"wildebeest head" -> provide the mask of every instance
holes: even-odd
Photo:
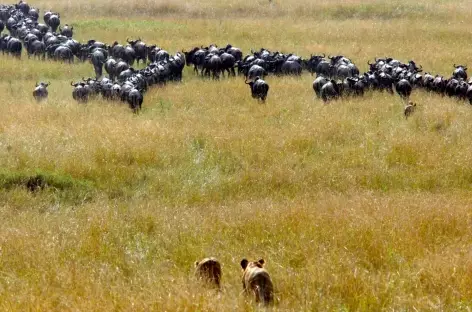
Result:
[[[50,84],[50,82],[47,83],[41,82],[37,83],[36,83],[35,87],[41,86],[47,88]]]
[[[454,64],[454,68],[459,69],[463,68],[461,69],[466,70],[467,70],[467,65],[458,65]]]
[[[245,83],[250,86],[251,89],[251,91],[254,85],[254,83],[256,80],[257,79],[261,79],[259,78],[261,77],[257,76],[255,80],[254,78],[254,81],[253,81],[247,82],[247,78],[245,79]]]
[[[193,49],[188,52],[187,52],[183,50],[182,49],[182,53],[184,53],[187,66],[191,66],[189,65],[192,64],[193,60],[193,57],[196,51],[197,51],[201,48],[195,47]]]

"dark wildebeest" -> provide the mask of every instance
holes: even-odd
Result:
[[[340,96],[340,91],[339,87],[336,82],[337,81],[331,80],[330,80],[322,86],[320,93],[320,96],[324,102],[327,102]]]
[[[6,48],[7,52],[12,55],[17,56],[15,57],[21,58],[22,48],[22,44],[20,40],[16,38],[10,37],[11,38],[7,41]]]
[[[65,25],[61,30],[60,26],[59,28],[61,35],[65,36],[69,38],[73,37],[73,27],[71,27],[67,24],[65,24]]]
[[[134,113],[137,113],[141,108],[143,101],[143,96],[141,91],[135,88],[132,88],[129,92],[127,98],[128,103],[130,108],[132,109]]]
[[[212,74],[212,78],[215,79],[219,79],[219,75],[222,69],[222,61],[220,57],[216,54],[209,53],[205,58],[205,61],[203,65],[204,73],[204,75],[210,77],[210,73]]]
[[[53,54],[56,61],[60,60],[61,61],[66,61],[70,63],[73,63],[74,59],[74,56],[72,52],[69,47],[64,45],[60,45],[55,49]]]
[[[226,70],[228,72],[228,76],[230,75],[235,76],[235,72],[234,68],[236,61],[235,57],[232,55],[228,53],[225,52],[220,55],[220,56],[222,64],[221,65],[221,70],[223,77]]]
[[[108,74],[111,81],[114,81],[115,79],[115,67],[117,64],[116,60],[112,58],[108,58],[110,59],[107,59],[104,65],[105,69],[105,70]],[[125,64],[127,65],[126,62]]]
[[[395,85],[395,89],[397,93],[402,99],[402,100],[406,101],[408,100],[410,96],[412,91],[412,87],[409,81],[405,79],[400,79]]]
[[[48,92],[47,88],[50,84],[49,82],[47,83],[40,82],[39,84],[37,83],[33,92],[33,97],[37,100],[35,101],[39,102],[48,98]]]
[[[93,49],[93,51],[89,54],[90,60],[94,67],[95,74],[97,79],[102,76],[102,71],[104,63],[105,65],[106,59],[106,51],[98,48],[99,49]]]
[[[317,97],[319,98],[321,95],[321,88],[329,81],[326,77],[322,76],[318,76],[314,81],[313,84],[313,88]]]
[[[260,100],[264,103],[266,99],[268,94],[269,89],[269,85],[263,80],[259,77],[255,77],[254,81],[249,82],[248,83],[246,78],[245,83],[249,85],[251,90],[251,94],[253,98],[261,99]]]
[[[135,62],[136,56],[135,50],[130,46],[132,45],[128,45],[124,47],[122,57],[121,57],[123,61],[127,62],[130,66],[133,66],[134,62]]]
[[[52,14],[49,18],[48,23],[47,23],[51,29],[54,34],[57,30],[60,24],[60,18],[59,14]]]
[[[254,79],[257,77],[264,77],[266,72],[264,68],[258,65],[251,65],[247,73],[246,78],[250,79]]]
[[[144,63],[146,63],[147,57],[147,47],[145,43],[139,38],[140,39],[132,41],[128,39],[127,40],[127,41],[135,51],[135,58],[137,62],[138,65],[141,59]]]
[[[467,66],[462,65],[458,65],[454,64],[455,69],[453,73],[453,77],[457,79],[463,78],[461,79],[467,79],[467,77],[468,77],[466,72],[467,68]]]
[[[189,51],[190,52],[181,51],[185,54],[186,65],[189,66],[192,64],[194,65],[194,72],[198,74],[198,70],[201,69],[201,73],[203,76],[203,66],[207,52],[208,51],[206,51],[200,48],[196,47]]]
[[[80,103],[86,103],[88,100],[89,94],[89,90],[84,82],[80,82],[76,83],[71,82],[71,86],[75,87],[72,93],[73,97],[73,99],[79,102]]]

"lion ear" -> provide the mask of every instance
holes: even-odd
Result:
[[[248,260],[246,259],[242,259],[240,265],[241,263],[241,266],[243,270],[246,269],[246,268],[248,264]]]
[[[195,263],[195,267],[196,267],[200,264],[199,263],[197,260]]]
[[[258,262],[263,266],[265,262],[264,259],[260,259]]]

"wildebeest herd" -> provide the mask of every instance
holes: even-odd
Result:
[[[369,70],[361,75],[357,66],[348,58],[342,55],[312,55],[307,59],[292,53],[285,54],[278,51],[273,52],[263,48],[243,57],[243,53],[240,49],[229,44],[222,48],[213,44],[206,47],[195,47],[187,51],[182,50],[174,55],[155,45],[148,45],[140,38],[133,40],[127,39],[125,46],[116,41],[109,45],[93,39],[81,44],[73,38],[74,27],[66,24],[61,28],[60,14],[49,10],[43,14],[44,23],[39,23],[40,11],[21,0],[15,5],[0,5],[0,34],[5,28],[10,32],[0,36],[0,50],[4,53],[20,58],[24,47],[28,57],[72,63],[76,60],[81,61],[88,61],[94,66],[95,78],[83,78],[79,81],[71,82],[73,98],[80,103],[85,103],[90,99],[100,95],[106,100],[120,100],[127,103],[132,110],[136,112],[141,108],[146,90],[153,85],[162,85],[170,81],[181,81],[184,67],[193,65],[195,74],[218,79],[226,73],[230,76],[242,75],[249,86],[252,97],[264,102],[268,96],[269,84],[263,80],[266,75],[301,75],[304,70],[317,75],[312,85],[316,96],[326,102],[346,96],[363,96],[366,91],[371,90],[398,94],[406,104],[413,106],[408,100],[413,90],[421,88],[429,91],[469,101],[472,105],[472,79],[467,80],[467,66],[455,65],[452,76],[448,78],[426,72],[412,60],[407,63],[388,57],[375,59],[375,63],[368,61]],[[42,82],[36,85],[33,95],[38,101],[47,98],[47,84]],[[143,69],[134,69],[134,63],[147,63]],[[104,78],[103,67],[109,76]]]

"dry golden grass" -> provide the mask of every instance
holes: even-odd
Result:
[[[273,311],[355,311],[412,310],[469,311],[472,304],[472,203],[471,198],[472,112],[469,104],[415,90],[413,97],[419,108],[408,121],[403,118],[403,105],[397,96],[371,92],[361,99],[344,99],[325,106],[313,96],[312,75],[299,78],[267,78],[271,88],[266,105],[256,104],[240,77],[215,81],[199,80],[187,67],[183,83],[152,89],[146,94],[142,114],[133,116],[125,105],[97,100],[81,106],[72,101],[70,81],[94,74],[90,64],[65,65],[24,59],[19,61],[2,56],[0,60],[0,165],[0,311],[108,311],[253,311],[259,308],[242,295],[239,260],[264,258],[275,285],[277,299]],[[469,63],[472,52],[468,21],[472,16],[466,1],[395,1],[389,6],[383,1],[278,1],[258,19],[253,10],[266,2],[203,1],[188,3],[181,1],[38,1],[40,8],[54,8],[64,16],[63,23],[75,24],[79,40],[94,38],[109,42],[137,35],[172,52],[197,45],[229,42],[246,50],[262,47],[297,52],[304,56],[317,52],[348,55],[365,71],[367,58],[389,55],[405,60],[414,59],[426,69],[449,76],[453,63]],[[202,289],[193,279],[193,262],[207,256],[216,256],[223,264],[222,293]],[[30,95],[37,80],[51,80],[50,99],[39,106]],[[52,187],[32,194],[24,186],[26,179],[40,174]]]

